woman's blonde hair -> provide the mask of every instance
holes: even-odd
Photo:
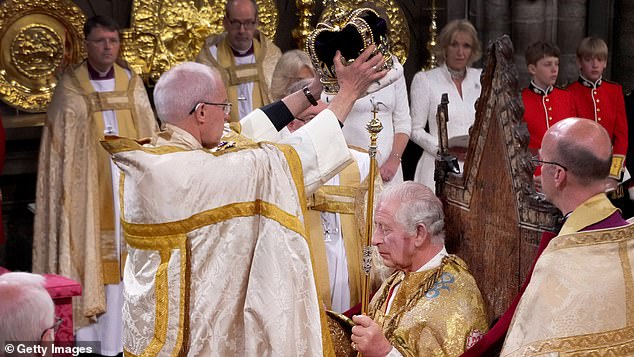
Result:
[[[458,32],[462,32],[468,34],[472,39],[472,52],[468,62],[469,66],[482,57],[482,47],[477,35],[477,31],[471,22],[465,19],[457,19],[451,21],[444,26],[439,35],[437,44],[433,50],[439,64],[444,64],[446,60],[446,51],[450,44],[454,36]]]
[[[272,76],[270,92],[271,99],[274,101],[284,98],[289,86],[298,81],[304,79],[304,77],[299,77],[299,72],[304,68],[308,68],[314,77],[315,73],[310,58],[305,52],[296,49],[285,52],[278,61]]]

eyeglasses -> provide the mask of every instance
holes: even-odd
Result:
[[[565,171],[569,170],[563,165],[559,163],[550,161],[545,161],[537,159],[533,159],[531,160],[534,164],[539,165],[548,164],[558,166],[560,167]]]
[[[43,339],[46,332],[52,329],[53,329],[55,335],[59,329],[59,328],[63,322],[64,321],[63,318],[56,316],[55,319],[53,326],[49,327],[44,330],[43,331],[40,338],[40,342]]]
[[[255,20],[249,20],[244,22],[237,20],[228,18],[229,26],[230,28],[234,30],[239,30],[243,25],[246,31],[247,30],[253,30],[255,29],[257,25],[257,21]]]
[[[116,38],[104,38],[102,39],[95,39],[97,40],[86,39],[86,41],[102,47],[106,45],[107,44],[114,45],[118,45],[120,42],[120,40]]]
[[[219,106],[223,107],[223,111],[225,115],[226,115],[230,114],[232,106],[232,104],[230,103],[223,103],[203,102],[199,102],[190,110],[189,115],[193,114],[196,110],[198,110],[201,105],[208,105]]]

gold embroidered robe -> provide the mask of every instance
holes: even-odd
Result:
[[[355,197],[360,187],[360,180],[359,165],[354,161],[339,173],[339,185],[324,185],[313,194],[308,200],[309,209],[306,215],[307,225],[311,239],[311,249],[313,253],[317,282],[319,284],[320,300],[328,309],[332,309],[328,261],[324,237],[324,232],[322,224],[321,212],[338,213],[340,218],[340,228],[346,255],[348,278],[348,286],[350,294],[350,307],[358,304],[361,299],[361,272],[362,236],[355,217]]]
[[[233,135],[235,146],[216,152],[203,149],[193,137],[181,129],[168,125],[168,131],[160,134],[153,145],[142,147],[129,140],[121,139],[105,143],[123,173],[122,194],[122,220],[129,253],[125,268],[124,341],[126,355],[168,355],[179,354],[213,356],[323,356],[319,305],[305,232],[301,202],[305,202],[299,158],[289,146],[253,142]],[[228,173],[245,172],[241,176]]]
[[[369,315],[383,330],[384,335],[403,356],[444,356],[449,357],[458,356],[465,351],[469,337],[473,334],[478,335],[488,331],[488,326],[484,302],[474,279],[467,269],[466,263],[456,256],[449,255],[443,258],[443,262],[440,267],[420,272],[406,273],[399,271],[388,278],[374,296],[369,307]],[[390,292],[396,285],[400,285],[388,314],[385,314]]]
[[[585,227],[601,221],[616,211],[604,194],[599,194],[586,201],[569,216],[557,237],[553,238],[536,263],[531,280],[519,303],[504,344],[501,356],[633,356],[634,350],[634,225],[579,231]]]
[[[111,219],[110,227],[102,227],[102,208],[113,203],[112,192],[108,198],[100,191],[104,185],[111,186],[110,168],[108,156],[98,141],[103,137],[103,120],[101,111],[115,110],[120,131],[135,137],[150,137],[158,128],[143,83],[137,75],[132,73],[130,78],[122,67],[115,65],[115,92],[95,92],[89,81],[87,65],[83,64],[67,70],[58,84],[51,103],[48,108],[46,123],[42,133],[38,169],[33,245],[33,271],[40,273],[54,273],[66,276],[81,282],[83,292],[81,297],[75,298],[73,303],[75,328],[85,326],[91,319],[106,310],[104,282],[119,283],[119,258],[113,255],[116,250],[113,231],[114,215]]]

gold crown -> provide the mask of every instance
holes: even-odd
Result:
[[[387,35],[387,23],[375,10],[368,8],[360,8],[346,14],[342,11],[333,11],[331,18],[319,23],[316,28],[308,37],[306,46],[313,65],[319,76],[325,92],[329,94],[335,94],[339,91],[333,59],[337,50],[341,51],[343,64],[351,63],[370,45],[375,44],[377,51],[382,54],[384,58],[383,68],[389,70],[393,65],[392,56],[389,50],[389,41]]]

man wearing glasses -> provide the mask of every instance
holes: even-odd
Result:
[[[258,31],[258,10],[255,0],[230,0],[226,2],[223,24],[225,32],[218,35],[214,35],[207,38],[196,61],[210,66],[219,70],[226,86],[229,99],[234,108],[231,113],[231,121],[235,122],[243,118],[254,109],[270,103],[269,89],[274,68],[281,55],[280,49]]]
[[[134,355],[251,356],[330,356],[328,327],[320,310],[303,214],[308,196],[350,162],[350,156],[341,128],[356,99],[363,95],[370,84],[382,78],[387,71],[375,71],[384,62],[381,55],[370,56],[375,48],[373,44],[348,66],[342,64],[340,54],[334,58],[341,90],[328,107],[279,145],[279,131],[318,98],[322,89],[318,77],[307,87],[252,113],[239,123],[242,135],[227,130],[228,113],[233,110],[227,101],[227,92],[218,72],[202,64],[190,62],[179,64],[163,74],[155,86],[154,97],[158,117],[166,123],[165,130],[145,146],[128,139],[108,140],[104,142],[122,173],[122,224],[129,250],[125,268],[124,343],[126,352]]]
[[[542,166],[542,190],[546,199],[563,213],[565,221],[558,235],[550,241],[536,263],[528,285],[518,304],[502,350],[501,356],[562,355],[595,351],[605,354],[629,355],[634,347],[632,339],[634,302],[634,227],[623,219],[618,209],[611,204],[605,194],[612,158],[612,145],[608,133],[601,125],[587,119],[569,118],[552,125],[543,137],[539,162]]]
[[[76,67],[67,69],[57,86],[51,103],[48,107],[46,123],[42,135],[39,160],[33,245],[33,272],[60,274],[81,282],[83,294],[73,305],[78,341],[102,341],[102,355],[114,356],[122,351],[121,334],[121,240],[119,234],[119,209],[118,197],[112,193],[117,191],[118,178],[107,153],[99,144],[99,139],[109,135],[117,135],[135,138],[151,136],[158,128],[142,81],[131,69],[117,62],[120,46],[118,26],[112,19],[98,16],[90,19],[84,24],[85,44],[88,58]]]

